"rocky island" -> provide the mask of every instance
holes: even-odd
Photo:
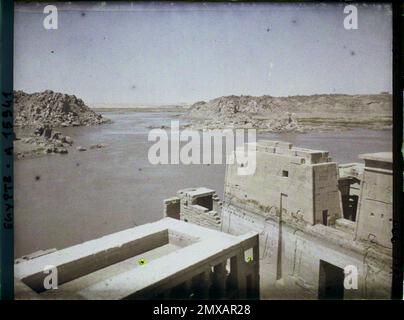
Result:
[[[267,95],[257,97],[253,96],[226,96],[217,98],[207,102],[203,101],[194,103],[183,117],[191,122],[189,127],[197,129],[255,128],[261,131],[272,132],[305,132],[313,130],[326,130],[354,128],[385,129],[390,129],[392,124],[392,96],[388,93],[380,93],[382,94],[364,95],[326,94],[303,96],[274,97]]]
[[[89,108],[82,100],[73,95],[69,95],[47,90],[43,92],[30,94],[22,91],[14,91],[14,122],[15,132],[14,153],[16,158],[20,159],[32,156],[37,156],[42,154],[57,153],[63,154],[68,153],[68,148],[73,145],[73,141],[71,137],[63,135],[58,129],[62,127],[83,126],[88,126],[97,125],[110,122],[110,120],[103,117]]]

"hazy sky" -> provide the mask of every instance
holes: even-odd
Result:
[[[43,20],[47,14],[43,13],[44,4],[17,5],[15,12],[15,87],[31,93],[48,89],[76,95],[88,103],[169,103],[194,102],[231,94],[284,96],[323,93],[377,93],[391,90],[392,15],[389,5],[358,5],[358,30],[345,30],[343,22],[345,16],[342,4],[234,4],[128,3],[115,4],[101,3],[58,5],[58,30],[46,30],[43,26]]]

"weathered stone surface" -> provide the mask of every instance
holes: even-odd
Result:
[[[363,176],[363,182],[361,186],[360,196],[362,200],[359,207],[358,217],[359,217],[356,227],[356,238],[363,241],[369,241],[380,245],[387,248],[392,249],[392,217],[393,195],[393,161],[391,152],[385,152],[381,153],[376,153],[359,155],[365,162],[365,166]]]
[[[258,232],[260,241],[260,283],[262,299],[308,299],[327,298],[338,292],[334,298],[355,299],[383,299],[390,298],[392,257],[391,248],[392,210],[391,206],[392,188],[391,153],[382,153],[362,155],[366,165],[351,164],[338,166],[329,159],[328,152],[294,147],[290,144],[277,141],[258,141],[257,146],[257,167],[255,173],[249,176],[238,176],[237,171],[237,163],[227,166],[225,186],[225,198],[220,214],[219,229],[224,232],[236,235],[240,235],[250,231]],[[194,189],[196,193],[205,188],[195,188],[188,192],[177,193],[176,201],[181,201],[178,217],[195,223],[214,228],[203,207],[195,206],[189,194]],[[354,195],[359,194],[357,213],[351,216],[352,220],[344,219],[342,215],[342,195],[350,196],[350,188],[354,188]],[[351,289],[343,287],[344,269],[356,267],[358,278],[358,289]],[[360,184],[360,193],[356,188]]]
[[[278,152],[276,150],[279,146],[275,146],[275,150],[268,151],[264,148],[257,148],[257,170],[253,176],[237,176],[236,165],[229,165],[227,169],[225,189],[225,199],[221,217],[223,231],[235,234],[253,230],[260,232],[260,250],[263,254],[261,264],[266,266],[261,273],[261,298],[302,298],[315,299],[325,297],[324,291],[326,286],[324,278],[324,263],[342,274],[347,266],[354,266],[358,272],[358,290],[345,290],[343,284],[336,274],[327,275],[329,283],[342,289],[340,296],[347,299],[354,298],[389,298],[391,282],[391,251],[386,246],[391,235],[391,207],[386,203],[381,211],[370,205],[369,194],[361,193],[358,206],[361,208],[355,221],[343,221],[338,184],[338,173],[336,165],[328,159],[328,153],[290,147]],[[375,201],[392,191],[374,175],[373,181],[367,177],[365,163],[365,174],[361,183],[365,187],[370,184],[375,192]],[[384,212],[383,223],[373,224],[367,216],[376,209],[379,215]],[[290,160],[293,154],[304,158],[306,162],[299,164]],[[368,232],[375,234],[375,239],[367,239]],[[354,241],[356,234],[359,241]],[[368,254],[372,250],[372,257]]]
[[[73,145],[73,140],[69,137],[64,136],[63,134],[59,132],[54,130],[51,126],[47,125],[39,125],[34,128],[32,136],[22,138],[14,142],[14,153],[16,159],[22,159],[28,157],[37,156],[41,154],[53,154],[51,153],[67,154],[68,152],[67,147]]]
[[[286,132],[291,131],[302,132],[317,129],[344,128],[348,127],[387,128],[392,126],[392,99],[390,94],[361,95],[325,94],[323,95],[276,97],[266,95],[257,97],[253,96],[224,96],[206,102],[202,101],[196,103],[191,106],[185,117],[191,120],[191,126],[195,128],[219,129],[228,128],[253,128],[271,132]]]
[[[95,144],[90,146],[90,149],[98,149],[105,148],[106,146],[105,144],[99,143],[100,144]]]
[[[258,234],[253,232],[240,236],[231,235],[169,218],[165,218],[156,222],[125,230],[77,245],[30,259],[23,259],[14,266],[16,279],[25,285],[16,287],[16,298],[71,299],[149,299],[158,297],[163,298],[233,299],[258,298],[259,290],[259,261]],[[56,267],[58,272],[58,290],[44,290],[44,278],[48,275],[42,271],[49,265]],[[251,250],[250,261],[245,261],[245,250]],[[138,261],[143,258],[147,262],[140,266]]]
[[[14,91],[14,125],[17,127],[25,127],[32,133],[23,133],[29,137],[22,137],[22,139],[15,139],[14,146],[14,152],[16,159],[20,159],[27,158],[44,154],[57,153],[64,154],[68,153],[68,147],[73,144],[72,138],[54,130],[55,127],[85,126],[96,125],[110,122],[110,120],[103,117],[92,110],[80,99],[73,95],[68,95],[47,90],[43,92],[28,94],[22,91]],[[95,148],[101,148],[105,145],[99,144]]]
[[[14,126],[31,126],[41,124],[46,124],[52,127],[64,126],[62,127],[74,126],[95,125],[110,122],[110,120],[103,117],[92,110],[80,99],[73,95],[68,95],[47,90],[43,92],[29,94],[22,91],[14,91]]]
[[[176,197],[164,200],[164,214],[165,216],[174,218],[199,225],[216,230],[220,229],[221,223],[220,214],[222,207],[222,203],[214,190],[203,188],[191,188],[179,190]]]
[[[69,136],[65,136],[62,138],[62,142],[64,143],[68,143],[66,144],[72,145],[73,143],[73,141],[71,137]]]

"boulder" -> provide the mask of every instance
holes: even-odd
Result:
[[[104,148],[107,146],[101,143],[99,144],[95,144],[90,146],[90,149],[99,149]]]
[[[61,140],[62,142],[68,144],[68,145],[72,145],[73,143],[73,141],[71,137],[69,136],[63,136]]]

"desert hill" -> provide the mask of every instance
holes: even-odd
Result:
[[[104,118],[99,114],[90,109],[82,100],[73,95],[68,95],[47,90],[43,92],[29,94],[22,91],[14,91],[14,126],[25,126],[48,125],[52,127],[56,127],[61,126],[65,127],[72,126],[87,126],[105,123],[110,120]]]
[[[303,96],[274,97],[267,95],[257,97],[251,96],[224,96],[206,102],[202,101],[196,103],[191,106],[185,116],[192,121],[194,127],[217,128],[231,127],[236,128],[256,128],[271,131],[303,131],[319,127],[362,127],[382,129],[390,127],[392,123],[392,96],[386,93],[370,95],[363,95],[327,94]]]

